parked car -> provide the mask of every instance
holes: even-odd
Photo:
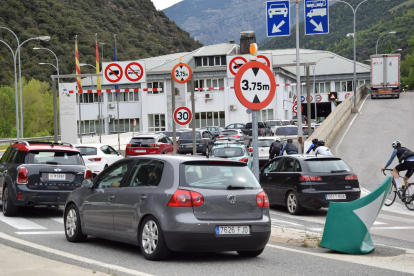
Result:
[[[265,122],[267,123],[266,124],[271,128],[272,134],[273,136],[274,134],[274,127],[282,125],[282,121],[280,120],[269,120]]]
[[[92,172],[94,176],[100,173],[103,169],[107,167],[116,161],[122,159],[123,157],[120,152],[117,152],[114,148],[109,145],[105,144],[75,144],[74,146],[79,150],[85,164]]]
[[[297,125],[297,115],[294,115],[292,118],[292,120],[290,122],[291,125]],[[302,115],[302,124],[307,124],[307,120],[308,121],[306,116],[304,115]]]
[[[125,154],[126,157],[133,156],[151,154],[169,154],[173,152],[173,143],[166,135],[162,134],[144,134],[133,137],[126,147]]]
[[[290,155],[277,157],[270,161],[261,169],[260,176],[260,182],[263,188],[268,195],[270,203],[287,206],[288,212],[293,215],[298,215],[302,213],[305,208],[313,208],[328,207],[330,202],[348,202],[360,198],[360,188],[357,176],[353,170],[340,158],[332,156],[317,157],[313,155]]]
[[[251,137],[244,133],[242,130],[238,129],[235,129],[231,130],[223,130],[221,134],[217,138],[216,143],[219,143],[221,140],[222,142],[229,141],[240,142],[244,144],[247,147],[249,147],[251,142]]]
[[[231,124],[225,127],[225,129],[241,129],[241,130],[245,129],[245,124],[241,123],[234,123],[232,124]]]
[[[270,237],[271,225],[267,196],[252,173],[244,162],[212,158],[171,155],[148,155],[120,160],[110,166],[94,179],[85,181],[81,187],[71,193],[66,202],[64,213],[65,236],[69,242],[79,242],[85,240],[88,235],[127,243],[140,246],[141,253],[147,260],[160,260],[168,257],[171,252],[184,252],[237,251],[239,255],[246,257],[254,257],[262,253]]]
[[[243,143],[230,143],[226,144],[219,144],[214,146],[211,150],[209,156],[212,157],[226,158],[227,159],[239,161],[247,163],[248,168],[252,171],[253,163],[253,159],[252,157]]]
[[[26,206],[30,207],[42,205],[59,207],[61,205],[65,204],[66,199],[70,192],[81,186],[84,179],[92,179],[92,172],[85,167],[83,160],[78,149],[68,143],[56,143],[18,141],[8,147],[0,161],[0,190],[2,197],[3,212],[4,216],[11,217],[17,215],[19,208]]]
[[[196,153],[201,153],[204,155],[208,155],[211,149],[214,145],[214,136],[207,130],[201,129],[199,129],[195,131],[196,139]],[[193,142],[192,138],[193,132],[191,131],[187,131],[182,133],[178,142],[179,153],[182,154],[192,153],[193,151]]]
[[[211,132],[211,134],[215,137],[219,136],[224,129],[222,127],[218,126],[204,126],[206,127],[202,127],[201,129],[205,129]]]
[[[281,120],[282,125],[291,125],[291,121],[289,120]]]
[[[163,132],[158,132],[155,134],[163,134],[167,136],[172,142],[173,138],[173,131],[161,131]],[[183,131],[188,131],[186,130],[180,130],[182,129],[178,130],[177,128],[176,133],[176,139],[178,140],[180,136]]]
[[[258,148],[259,162],[259,166],[261,167],[266,164],[269,160],[269,156],[270,156],[269,152],[271,144],[274,142],[275,142],[275,138],[271,137],[258,137]],[[253,148],[251,147],[249,147],[249,151],[252,156],[253,153]]]
[[[294,144],[297,146],[299,145],[298,138],[298,126],[292,125],[288,125],[284,126],[280,126],[276,127],[275,132],[275,136],[279,137],[281,139],[281,143],[283,144],[287,142],[288,139],[292,139]]]
[[[258,135],[261,136],[272,136],[272,132],[269,126],[264,122],[258,122]],[[246,124],[244,132],[248,134],[250,136],[252,136],[252,123],[250,122]]]

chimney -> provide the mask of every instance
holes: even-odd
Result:
[[[234,44],[235,42],[235,40],[230,40],[229,42],[230,44]]]
[[[243,31],[245,32],[241,32],[240,45],[240,54],[247,54],[251,53],[249,51],[250,44],[255,43],[256,43],[256,39],[255,32],[253,31]]]

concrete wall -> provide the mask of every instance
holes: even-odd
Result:
[[[311,141],[315,138],[320,140],[324,140],[327,147],[330,147],[335,137],[346,121],[351,113],[353,107],[354,95],[350,95],[339,105],[330,114],[323,122],[319,128],[304,142],[304,153],[309,148],[312,143]],[[368,86],[364,84],[357,88],[357,104],[369,91]]]

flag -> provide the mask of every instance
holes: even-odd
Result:
[[[75,46],[75,56],[76,70],[76,74],[81,74],[79,62],[79,58],[77,44],[77,37],[76,35]],[[77,88],[78,90],[82,90],[82,85],[81,78],[79,77],[77,77]]]
[[[97,43],[97,34],[95,35],[96,37],[96,72],[97,74],[100,73],[99,60],[98,41]],[[101,95],[101,86],[100,77],[97,77],[97,92],[100,97]]]
[[[116,44],[116,34],[114,34],[114,61],[117,61]],[[119,89],[119,85],[117,83],[115,86],[115,89]],[[116,99],[118,96],[119,92],[115,92]]]

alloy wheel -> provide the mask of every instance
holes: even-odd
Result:
[[[2,198],[3,204],[3,213],[6,213],[8,204],[8,187],[6,187],[3,194],[3,200]]]
[[[77,224],[76,226],[77,221],[77,217],[76,212],[74,209],[70,209],[67,214],[66,221],[66,232],[69,237],[73,237],[75,235]]]
[[[143,248],[146,254],[153,254],[157,247],[158,243],[158,237],[159,233],[157,224],[154,221],[150,220],[148,221],[147,221],[143,228],[142,232],[142,236],[141,240]]]
[[[297,207],[297,201],[296,196],[292,193],[290,193],[288,197],[288,208],[291,213],[294,213]]]

